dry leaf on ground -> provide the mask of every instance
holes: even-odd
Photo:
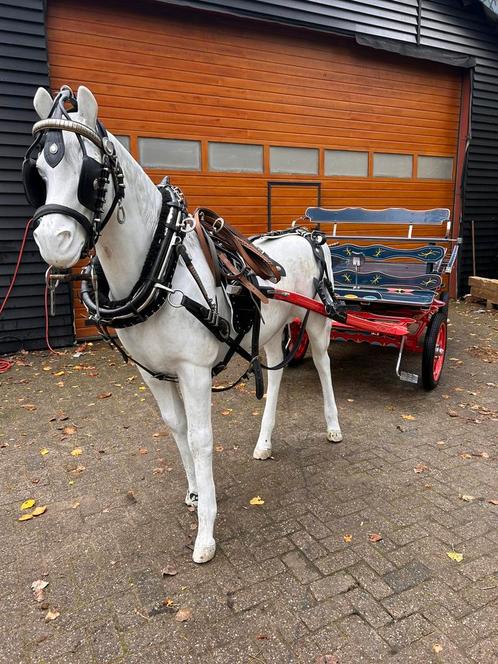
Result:
[[[40,448],[40,454],[43,456],[47,455],[49,452],[50,451],[46,448],[42,448],[41,450]]]
[[[369,535],[369,541],[374,542],[378,542],[382,540],[383,538],[380,534],[376,533],[372,533],[370,534]]]
[[[463,494],[459,496],[461,500],[462,500],[466,502],[471,502],[477,499],[475,498],[477,497],[470,495]]]
[[[456,561],[457,562],[461,562],[463,559],[463,554],[455,551],[449,551],[451,552],[447,552],[447,556],[452,560]]]
[[[419,463],[414,469],[415,474],[416,473],[420,473],[425,472],[430,470],[428,466],[427,465],[423,463]]]
[[[98,395],[98,399],[106,399],[112,396],[112,393],[110,392],[103,392]]]
[[[192,617],[192,610],[188,608],[182,608],[176,613],[175,618],[175,620],[179,622],[184,622],[189,621]]]
[[[45,616],[45,621],[47,622],[52,621],[59,617],[60,616],[60,612],[56,610],[50,608]]]
[[[148,454],[148,449],[144,447],[140,447],[138,451],[139,451],[139,454],[144,455]]]
[[[444,647],[440,644],[437,643],[433,645],[432,648],[435,653],[438,653],[442,652],[443,648]]]
[[[77,428],[73,425],[69,425],[63,428],[63,433],[66,435],[73,435],[77,432]]]
[[[413,415],[409,414],[405,415],[401,415],[401,417],[405,420],[411,421],[416,419]]]
[[[34,499],[26,499],[21,505],[21,510],[25,510],[30,509],[35,506],[36,502],[36,500]]]
[[[168,564],[161,570],[161,574],[164,578],[164,576],[173,576],[177,575],[178,572],[176,568],[172,564]]]
[[[344,534],[343,537],[343,539],[345,543],[349,543],[352,541],[353,537],[353,535],[351,534]]]
[[[255,496],[249,501],[250,505],[262,505],[266,502],[259,496]]]
[[[29,513],[28,514],[24,514],[18,518],[18,521],[25,521],[29,520],[33,518],[33,515]]]
[[[82,448],[78,448],[80,447],[76,448],[71,451],[71,455],[75,457],[80,456],[82,453],[83,452]]]
[[[44,599],[44,590],[49,584],[48,582],[40,579],[34,581],[31,585],[31,589],[33,593],[34,597],[37,602],[42,602]]]
[[[45,513],[47,509],[47,507],[45,504],[44,506],[40,506],[35,508],[31,514],[33,515],[31,516],[39,516]]]

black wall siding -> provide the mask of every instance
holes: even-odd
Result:
[[[449,50],[474,56],[476,61],[473,79],[471,114],[471,133],[472,137],[468,151],[464,193],[463,220],[461,231],[464,240],[460,264],[460,285],[462,293],[467,290],[468,277],[472,272],[472,221],[475,229],[477,273],[482,277],[498,277],[498,33],[495,25],[489,21],[478,6],[464,6],[456,0],[422,0],[421,45],[436,46]]]
[[[23,157],[31,141],[31,127],[37,118],[32,105],[32,99],[37,87],[49,85],[43,0],[0,0],[0,59],[1,67],[0,90],[0,304],[2,303],[12,278],[26,224],[32,212],[24,195],[20,171]],[[21,348],[38,349],[46,347],[45,338],[44,276],[46,267],[30,234],[14,289],[0,318],[0,353],[14,352]],[[58,290],[56,316],[49,319],[51,345],[56,346],[70,345],[74,340],[71,296],[69,288],[64,286]]]

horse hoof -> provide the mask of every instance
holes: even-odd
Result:
[[[214,557],[216,549],[216,544],[214,540],[211,544],[203,545],[195,545],[193,555],[193,562],[200,564],[205,563],[209,561]]]
[[[327,439],[328,441],[334,443],[338,443],[340,442],[344,439],[340,430],[328,430],[327,435]]]
[[[197,507],[198,505],[198,494],[194,492],[187,492],[187,494],[185,500],[185,504],[188,506]]]
[[[253,457],[254,459],[263,460],[268,459],[272,454],[272,450],[267,448],[260,448],[256,447],[253,452]]]

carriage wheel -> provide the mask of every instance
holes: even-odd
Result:
[[[447,343],[447,317],[445,311],[440,311],[435,314],[431,320],[425,337],[422,361],[422,384],[425,390],[432,390],[438,385],[441,375],[446,353]]]
[[[284,356],[292,349],[299,335],[301,321],[299,319],[295,319],[285,327],[283,332],[282,345]],[[288,366],[298,366],[304,359],[309,343],[309,338],[306,332],[305,332],[298,348],[293,358],[289,363]],[[289,347],[286,346],[290,337]]]

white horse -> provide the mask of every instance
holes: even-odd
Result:
[[[176,441],[187,476],[188,488],[185,502],[198,508],[198,531],[192,559],[199,564],[208,561],[215,555],[214,524],[217,509],[212,467],[212,444],[211,405],[212,369],[225,355],[227,348],[184,308],[172,307],[167,300],[163,307],[144,322],[118,332],[118,337],[129,354],[146,367],[177,376],[178,383],[159,381],[141,369],[140,373],[156,399],[163,419]],[[157,223],[163,199],[155,185],[124,147],[110,133],[125,178],[126,194],[123,200],[125,223],[119,223],[115,211],[97,242],[96,251],[114,299],[125,298],[138,278]],[[78,200],[77,190],[82,164],[82,152],[75,132],[64,131],[65,156],[54,168],[48,165],[42,150],[36,161],[36,167],[46,185],[46,203],[66,206],[81,213],[91,220],[91,213]],[[88,234],[75,219],[60,213],[47,213],[42,218],[33,235],[43,258],[49,265],[59,268],[71,268],[79,259]],[[257,245],[284,267],[286,275],[281,282],[282,287],[314,298],[313,278],[319,276],[319,267],[307,240],[296,234],[270,240],[258,239]],[[307,327],[313,358],[321,382],[328,441],[335,442],[342,440],[332,385],[328,352],[330,320],[311,312]],[[294,318],[303,314],[302,309],[284,302],[271,301],[263,306],[260,345],[264,347],[269,367],[278,364],[283,358],[282,337],[285,326]],[[267,397],[259,437],[253,453],[254,459],[267,459],[271,454],[271,440],[282,370],[268,372]],[[220,299],[214,279],[195,234],[189,232],[184,242],[209,296]],[[96,130],[98,104],[89,89],[80,86],[77,95],[77,112],[71,114],[71,119]],[[183,263],[179,262],[171,285],[201,303],[205,303],[195,282]],[[45,89],[39,88],[34,98],[34,106],[41,120],[49,116],[54,101]],[[83,138],[87,154],[101,163],[102,152],[90,141]],[[242,344],[246,349],[250,349],[250,333]],[[114,193],[110,187],[108,198]]]

